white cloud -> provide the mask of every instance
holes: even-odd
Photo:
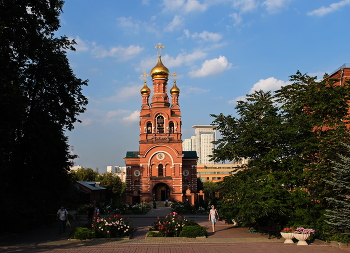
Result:
[[[206,31],[204,31],[200,33],[193,33],[192,36],[187,28],[186,30],[185,28],[184,33],[187,38],[198,38],[202,40],[203,41],[207,41],[216,42],[222,39],[222,35],[218,33],[213,33]]]
[[[240,96],[232,100],[228,101],[228,104],[237,104],[238,101],[246,101],[246,96]]]
[[[199,87],[187,86],[181,86],[181,93],[182,95],[195,94],[201,94],[209,92],[209,90],[200,88]]]
[[[274,13],[279,11],[287,5],[291,0],[265,0],[267,1],[263,2],[263,5],[265,5],[269,13]]]
[[[273,77],[270,77],[266,79],[261,79],[251,88],[250,93],[251,94],[255,91],[263,90],[264,91],[273,91],[279,89],[280,87],[288,85],[291,82],[285,82],[281,80],[278,80]]]
[[[243,20],[241,14],[237,13],[233,13],[228,16],[231,17],[233,20],[234,25],[236,26],[242,23]]]
[[[184,12],[187,13],[201,11],[201,12],[205,11],[208,7],[208,4],[204,3],[202,5],[199,1],[195,0],[186,0],[188,1],[182,0],[163,0],[163,5],[164,7],[163,12],[176,11]]]
[[[313,16],[323,16],[332,12],[334,12],[345,6],[350,4],[350,0],[344,0],[339,2],[330,4],[330,6],[329,7],[325,7],[323,6],[318,9],[312,11],[307,13],[308,15]]]
[[[175,15],[173,19],[164,29],[164,31],[169,32],[171,32],[178,29],[183,25],[184,19],[181,17],[177,15]]]
[[[192,71],[188,74],[192,77],[202,77],[210,75],[216,75],[221,73],[225,70],[229,69],[232,67],[232,63],[229,63],[226,57],[224,56],[219,56],[221,57],[210,60],[207,60],[203,63],[201,69]]]
[[[254,0],[233,0],[233,4],[234,8],[238,9],[241,13],[244,13],[252,11],[258,7],[258,3]]]
[[[249,93],[250,94],[254,93],[256,91],[262,90],[266,92],[269,91],[274,91],[282,87],[283,86],[289,85],[291,82],[287,81],[287,82],[281,80],[277,80],[277,79],[273,77],[270,77],[266,79],[260,79],[259,82],[255,83],[251,89]],[[239,101],[246,101],[246,96],[240,96],[236,98],[227,102],[230,104],[235,104]]]
[[[95,121],[93,119],[89,118],[85,118],[81,120],[81,124],[84,126],[86,126],[90,125]]]
[[[108,119],[112,119],[116,117],[117,116],[119,116],[130,112],[131,111],[120,109],[119,109],[115,111],[108,111],[105,116]]]
[[[204,58],[207,54],[201,51],[196,51],[190,54],[188,54],[182,53],[175,57],[175,58],[168,55],[163,55],[162,57],[162,61],[163,63],[167,68],[176,67],[180,66],[184,64],[187,65],[191,64],[196,60]],[[155,66],[158,60],[154,57],[149,57],[144,59],[140,62],[139,68],[138,66],[135,70],[135,71],[140,72],[147,72]]]
[[[140,29],[140,23],[141,22],[132,20],[132,17],[119,17],[121,18],[117,18],[117,22],[118,21],[120,26],[124,28],[127,28],[129,32],[130,31],[136,33],[138,33]]]
[[[185,12],[190,13],[188,12],[199,11],[204,11],[206,10],[208,6],[206,4],[202,4],[198,1],[196,0],[188,0],[184,7]]]
[[[69,37],[69,40],[73,40],[74,39],[77,44],[73,46],[75,47],[73,48],[75,48],[77,52],[82,51],[88,51],[89,49],[89,42],[85,41],[79,38],[81,37],[77,36],[76,37],[76,38]]]
[[[141,4],[142,3],[144,5],[149,5],[149,0],[142,0]]]
[[[120,109],[112,111],[106,111],[94,108],[90,109],[88,109],[84,114],[83,116],[81,125],[84,126],[100,127],[102,125],[115,124],[115,122],[119,122],[123,123],[128,124],[136,120],[137,122],[139,114],[139,111],[136,111],[132,112],[129,110]]]
[[[144,48],[137,46],[132,45],[126,48],[120,46],[116,47],[112,47],[110,50],[106,50],[101,46],[95,46],[95,47],[92,51],[96,58],[114,57],[119,59],[120,60],[127,60],[132,58],[141,52]]]
[[[102,99],[103,101],[112,103],[116,103],[121,101],[125,101],[125,99],[128,99],[134,97],[140,97],[140,90],[142,87],[142,85],[138,84],[134,84],[136,85],[123,87],[117,90],[115,95],[107,98]]]
[[[163,62],[167,67],[176,67],[180,66],[184,64],[190,64],[199,59],[201,59],[205,57],[206,55],[207,54],[201,51],[196,51],[190,54],[184,54],[182,53],[177,56],[175,57],[177,58],[170,57],[169,55],[165,55],[163,58],[162,56]]]
[[[139,117],[140,113],[139,115],[140,112],[136,110],[136,111],[133,112],[128,116],[122,118],[122,122],[128,125],[133,124],[131,123],[135,123],[139,121]]]
[[[183,6],[184,6],[185,1],[183,0],[163,0],[164,9],[163,10],[164,12],[177,10],[179,9]]]

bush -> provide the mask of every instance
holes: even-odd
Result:
[[[175,212],[181,214],[196,214],[196,208],[197,207],[193,206],[187,202],[179,202],[173,201],[171,205],[170,206],[173,212]]]
[[[184,227],[190,224],[192,225],[196,224],[198,224],[193,221],[189,221],[184,217],[175,212],[173,212],[165,216],[164,218],[158,218],[158,219],[153,225],[150,229],[150,231],[159,231],[157,235],[153,235],[155,236],[164,237],[178,237],[180,233]]]
[[[193,238],[201,236],[207,236],[208,234],[205,228],[199,225],[194,225],[196,226],[185,226],[180,233],[179,237],[184,237]]]
[[[89,205],[82,205],[78,207],[76,211],[77,211],[78,214],[83,214],[84,216],[87,212],[89,207]]]
[[[90,229],[82,227],[77,227],[71,232],[70,237],[70,238],[75,239],[83,240],[90,239],[94,238],[94,232]]]
[[[350,239],[349,235],[348,235],[341,233],[336,233],[334,234],[333,234],[329,237],[327,241],[336,241],[342,243],[350,243]]]
[[[95,237],[100,238],[108,238],[123,237],[132,235],[133,229],[131,225],[131,221],[127,218],[124,218],[118,215],[114,215],[113,217],[104,218],[96,217],[93,222],[91,226],[93,231],[94,231]]]

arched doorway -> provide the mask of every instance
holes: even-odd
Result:
[[[168,185],[164,183],[157,183],[153,188],[153,193],[155,196],[155,200],[158,201],[166,201],[164,200],[169,199],[170,191],[170,189]]]

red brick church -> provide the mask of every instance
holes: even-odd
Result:
[[[161,58],[161,54],[159,51],[157,63],[150,73],[153,83],[153,93],[148,86],[145,79],[141,93],[142,101],[140,115],[140,132],[139,151],[128,151],[124,159],[126,163],[126,201],[130,203],[148,202],[154,199],[157,201],[172,200],[188,202],[194,204],[197,193],[197,155],[195,151],[182,151],[181,116],[181,112],[179,104],[179,97],[180,91],[176,84],[176,74],[170,75],[168,70],[163,64]],[[171,102],[169,101],[168,90],[168,80],[169,76],[174,76],[174,82],[170,90]],[[157,49],[164,49],[159,42]],[[142,75],[145,77],[149,75]]]

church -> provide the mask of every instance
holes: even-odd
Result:
[[[152,79],[153,91],[148,87],[146,79],[148,75],[144,74],[144,85],[140,91],[141,95],[141,105],[139,126],[140,130],[139,151],[127,151],[126,156],[124,159],[126,164],[126,201],[131,204],[143,202],[158,201],[180,201],[194,204],[197,197],[197,153],[194,151],[182,151],[181,116],[181,112],[179,102],[180,89],[176,86],[176,74],[170,75],[169,69],[162,64],[161,51],[164,47],[160,43],[154,48],[158,49],[158,61],[151,71],[149,75]],[[171,99],[171,103],[168,94],[168,81],[169,77],[173,77],[173,85],[169,91]]]

